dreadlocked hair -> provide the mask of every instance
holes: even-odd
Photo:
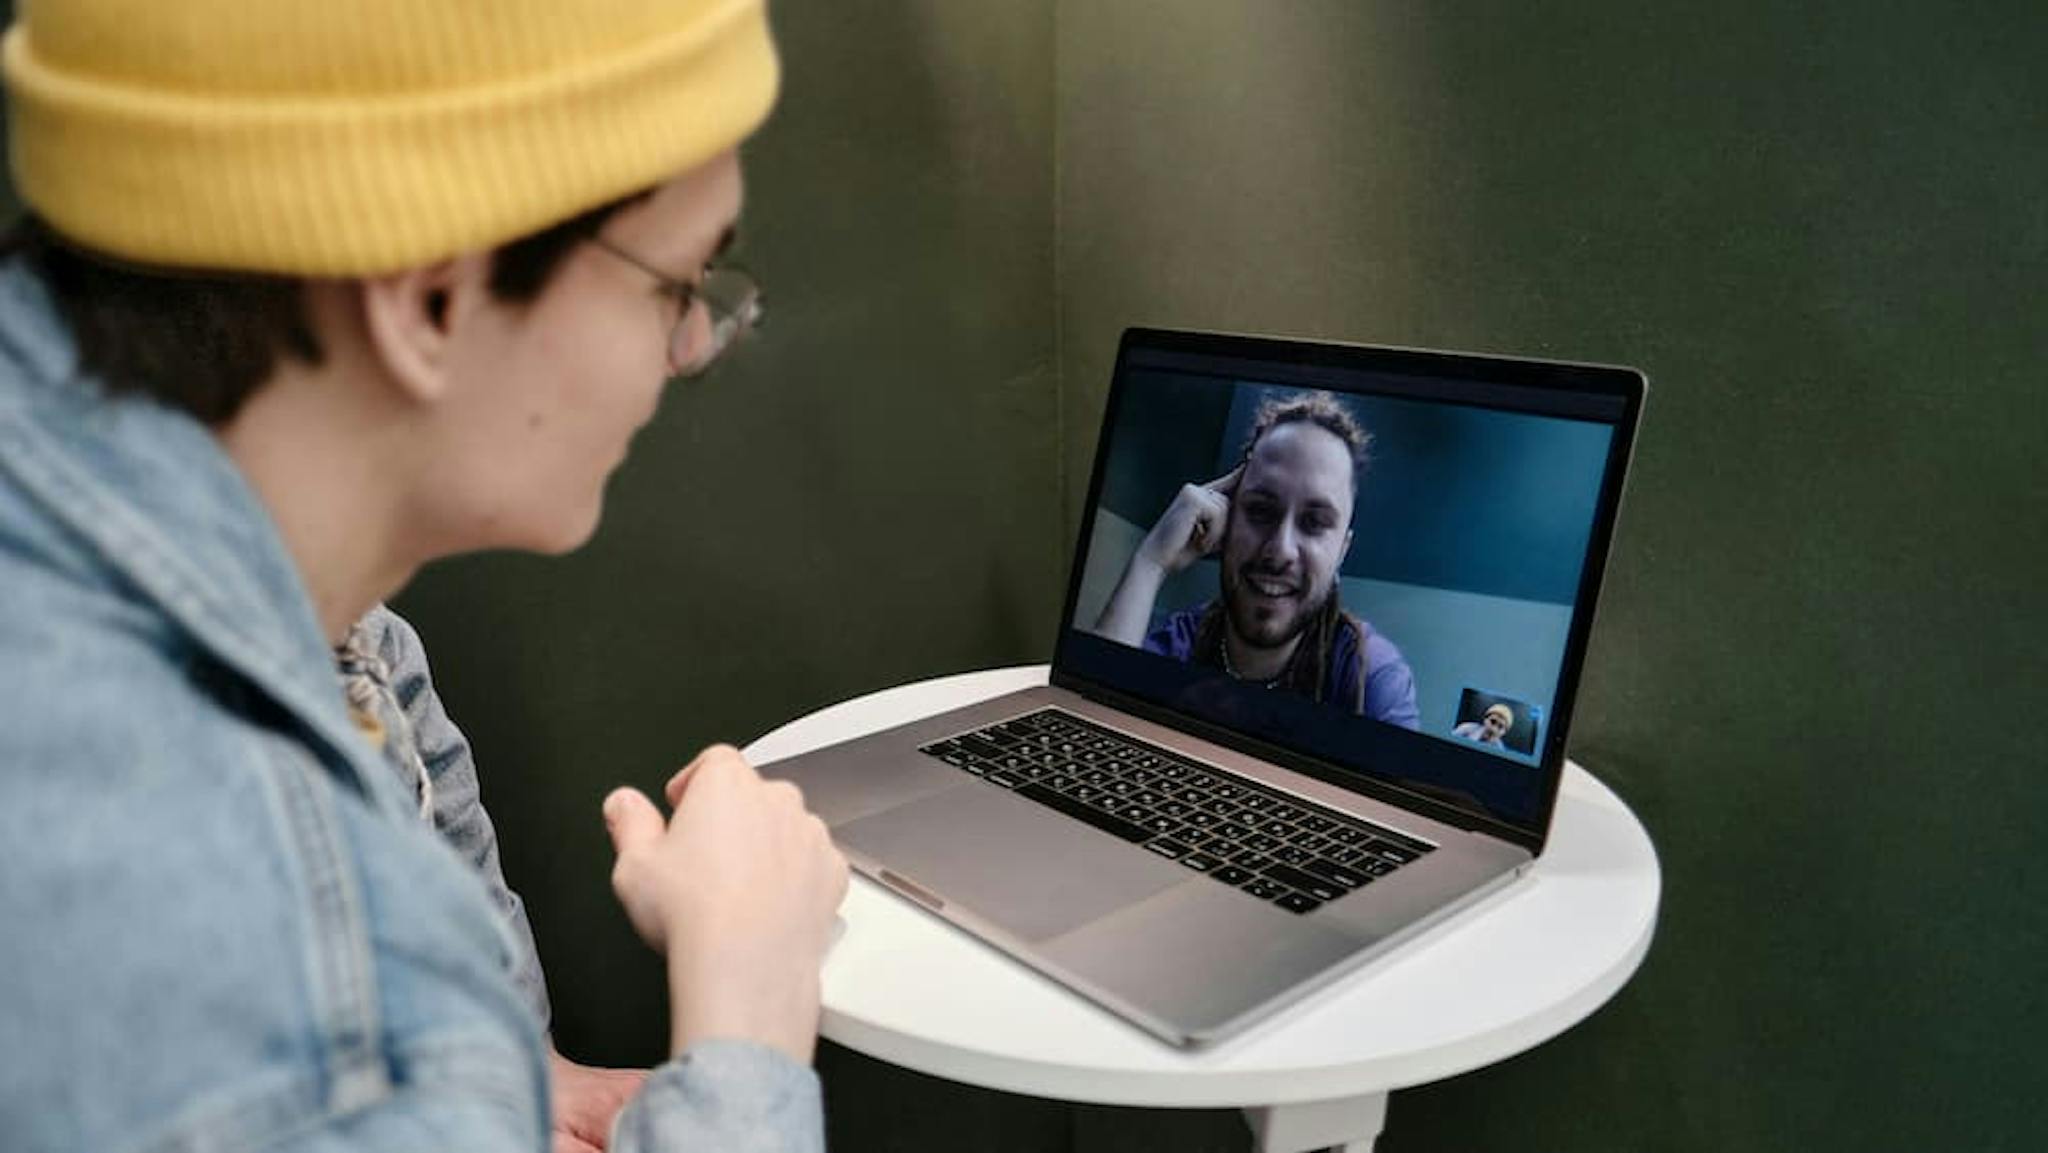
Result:
[[[1338,590],[1334,587],[1303,633],[1303,640],[1274,684],[1323,705],[1335,688],[1330,683],[1330,660],[1340,629],[1351,629],[1356,640],[1354,658],[1362,664],[1369,632],[1364,621],[1342,610]],[[1222,668],[1227,613],[1220,601],[1211,603],[1197,623],[1191,652],[1200,663]],[[1361,675],[1354,682],[1354,701],[1346,702],[1355,712],[1362,712],[1365,676]]]
[[[1344,444],[1351,458],[1354,495],[1359,481],[1369,465],[1373,436],[1347,406],[1327,391],[1311,391],[1269,398],[1260,405],[1239,457],[1239,466],[1248,463],[1255,448],[1265,435],[1281,425],[1293,423],[1309,423],[1328,431]]]

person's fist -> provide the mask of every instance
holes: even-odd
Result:
[[[815,1038],[819,965],[830,940],[835,912],[847,888],[847,866],[820,820],[805,808],[800,791],[787,782],[763,780],[735,749],[715,745],[671,779],[664,791],[674,810],[667,820],[644,794],[629,788],[616,789],[605,801],[604,816],[617,853],[612,886],[637,932],[668,957],[677,1048],[698,1037],[742,1037],[776,1045],[807,1061]]]

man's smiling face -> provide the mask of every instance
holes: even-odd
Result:
[[[1354,462],[1342,438],[1313,422],[1295,421],[1278,425],[1262,436],[1250,455],[1232,499],[1221,559],[1222,596],[1231,629],[1239,641],[1254,648],[1273,649],[1292,644],[1333,591],[1338,568],[1350,544]]]

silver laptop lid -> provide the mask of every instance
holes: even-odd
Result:
[[[1624,368],[1131,328],[1120,345],[1053,666],[1053,683],[1208,739],[1540,852],[1562,770],[1567,729],[1645,384],[1639,372]]]

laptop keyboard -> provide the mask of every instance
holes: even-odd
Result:
[[[954,767],[1135,844],[1257,898],[1302,915],[1363,888],[1431,851],[1433,846],[1385,828],[1226,773],[1096,725],[1061,710],[1048,708],[921,747],[923,751]]]

